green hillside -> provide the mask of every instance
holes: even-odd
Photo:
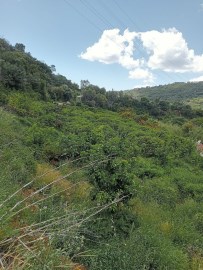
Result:
[[[191,82],[189,83],[175,83],[167,85],[163,85],[152,87],[140,88],[127,91],[125,92],[130,95],[136,98],[140,99],[141,97],[145,97],[151,100],[154,100],[158,99],[165,100],[172,102],[176,101],[180,101],[188,103],[188,101],[190,105],[193,105],[193,100],[194,102],[194,106],[196,103],[196,107],[199,107],[203,108],[201,103],[197,104],[198,100],[202,100],[203,96],[203,82],[197,82],[193,83]]]
[[[54,70],[26,53],[22,44],[12,46],[7,41],[0,39],[1,80],[0,87],[0,247],[0,269],[23,270],[59,269],[80,270],[138,270],[142,269],[199,270],[203,269],[203,160],[196,148],[196,142],[203,139],[203,110],[193,110],[189,105],[178,102],[172,103],[161,100],[152,101],[143,98],[139,101],[120,92],[107,91],[92,84],[83,90],[62,75],[56,75]]]

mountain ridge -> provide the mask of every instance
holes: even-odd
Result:
[[[131,90],[127,90],[124,92],[128,95],[129,95],[138,99],[145,97],[151,100],[159,99],[168,101],[172,102],[177,101],[187,102],[186,103],[198,98],[203,98],[203,82],[186,82],[188,83],[180,82],[175,82],[175,83],[150,87],[140,88],[136,88]]]

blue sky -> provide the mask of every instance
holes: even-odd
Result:
[[[55,64],[57,72],[64,75],[74,82],[79,83],[81,79],[87,79],[93,84],[104,87],[108,90],[113,89],[117,90],[133,88],[137,86],[166,84],[178,81],[196,81],[203,80],[203,37],[202,33],[203,17],[203,0],[173,0],[169,1],[157,0],[29,0],[0,0],[0,36],[6,39],[13,45],[18,42],[25,44],[26,48],[33,56],[45,62],[49,65]]]

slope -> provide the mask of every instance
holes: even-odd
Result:
[[[136,98],[140,99],[141,97],[145,97],[151,100],[159,99],[164,100],[166,100],[172,102],[177,101],[190,102],[194,99],[198,100],[203,98],[203,82],[197,82],[193,83],[192,82],[188,83],[175,83],[167,85],[162,85],[153,87],[141,88],[130,90],[124,92]]]
[[[203,208],[203,184],[203,159],[196,150],[196,141],[202,139],[203,129],[203,121],[200,113],[180,104],[175,106],[167,102],[153,102],[143,99],[139,102],[120,93],[108,92],[95,86],[85,89],[79,103],[72,97],[69,102],[55,102],[55,97],[50,95],[52,87],[56,87],[55,76],[50,72],[44,77],[44,69],[38,71],[38,77],[45,81],[47,95],[41,93],[42,88],[36,88],[28,76],[32,70],[32,61],[23,66],[29,56],[23,51],[19,53],[19,45],[9,51],[12,57],[7,60],[5,56],[7,49],[1,49],[4,61],[3,71],[10,67],[13,71],[12,61],[17,52],[18,65],[24,67],[28,85],[11,85],[13,76],[8,78],[9,86],[3,76],[0,91],[2,99],[1,107],[0,132],[1,151],[0,156],[1,180],[0,229],[1,267],[7,269],[70,269],[107,270],[139,269],[200,270],[203,266],[202,248]],[[182,122],[178,125],[169,120],[175,120],[178,116]],[[58,100],[67,101],[63,94]],[[12,74],[17,76],[17,67]],[[73,96],[78,90],[72,89]]]

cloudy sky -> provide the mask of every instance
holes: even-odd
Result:
[[[27,50],[35,57],[45,62],[49,65],[55,64],[57,71],[78,84],[81,79],[88,79],[91,83],[104,87],[108,90],[113,89],[117,90],[171,83],[179,81],[198,81],[203,80],[203,0],[174,0],[168,1],[156,0],[28,0],[0,0],[0,36],[8,40],[13,45],[17,42],[25,43]]]

